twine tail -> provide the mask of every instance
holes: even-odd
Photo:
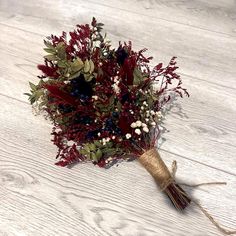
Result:
[[[228,235],[236,234],[236,230],[229,230],[220,225],[212,216],[203,206],[196,201],[194,200],[192,200],[199,208],[206,217],[211,221],[213,225],[215,225],[217,229],[223,233],[223,234]]]
[[[152,176],[160,187],[163,192],[165,192],[173,204],[178,210],[182,210],[184,209],[190,204],[191,200],[190,198],[184,190],[175,182],[174,178],[161,158],[158,152],[155,148],[154,148],[147,151],[138,158],[139,161]]]

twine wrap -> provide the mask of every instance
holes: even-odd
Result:
[[[170,184],[174,182],[174,180],[170,172],[164,162],[161,158],[156,148],[154,148],[145,152],[139,157],[139,161],[145,168],[153,177],[156,181],[160,187],[163,192]]]

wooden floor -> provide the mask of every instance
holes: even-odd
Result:
[[[164,135],[161,141],[161,155],[170,167],[172,160],[177,160],[178,166],[177,178],[182,182],[195,183],[210,181],[227,181],[228,185],[201,187],[187,190],[193,198],[197,199],[220,223],[229,228],[236,228],[236,71],[236,0],[217,0],[213,1],[201,0],[165,0],[85,0],[46,0],[0,0],[0,162],[0,236],[119,236],[174,236],[178,235],[209,236],[222,235],[194,204],[183,214],[176,212],[156,186],[152,179],[137,162],[122,163],[107,170],[102,169],[89,164],[78,165],[71,169],[61,168],[54,165],[56,149],[50,141],[51,125],[41,117],[32,115],[31,107],[23,93],[28,91],[28,80],[35,81],[38,74],[36,65],[42,62],[44,36],[70,30],[78,23],[88,23],[94,15],[100,21],[105,23],[106,31],[115,46],[119,40],[132,40],[136,50],[145,47],[150,49],[148,53],[155,57],[153,64],[160,61],[166,63],[173,55],[178,57],[179,71],[192,97],[180,100],[166,118],[165,125],[170,131]]]

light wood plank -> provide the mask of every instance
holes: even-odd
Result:
[[[113,11],[117,12],[118,11],[124,12],[124,16],[132,13],[143,16],[151,17],[159,21],[164,21],[172,23],[174,22],[178,24],[213,32],[228,36],[235,37],[236,33],[236,17],[235,19],[236,11],[236,4],[234,0],[216,0],[212,2],[204,0],[199,1],[199,0],[190,1],[184,0],[167,1],[159,0],[137,0],[133,1],[125,0],[117,2],[116,0],[102,0],[98,1],[94,0],[83,1],[71,0],[70,2],[66,1],[60,1],[59,6],[64,8],[71,5],[76,8],[88,8],[92,6],[99,9],[104,8],[109,8],[111,12]],[[0,4],[2,11],[10,11],[9,5],[14,5],[14,12],[19,14],[23,12],[32,15],[31,1],[25,1],[19,4],[16,0],[9,2],[9,0],[2,0]],[[49,7],[51,12],[57,7],[54,2],[44,2],[44,7]],[[42,7],[41,2],[35,3],[34,4],[37,9]],[[43,12],[48,16],[47,12]],[[69,10],[74,11],[74,8]]]
[[[234,0],[218,0],[214,1],[200,0],[202,1],[196,0],[191,1],[185,0],[176,0],[172,1],[154,0],[138,0],[130,2],[129,0],[121,1],[117,4],[116,0],[108,0],[96,1],[92,0],[91,3],[97,5],[97,4],[105,6],[126,12],[129,14],[130,12],[134,13],[138,15],[143,15],[148,17],[152,17],[158,21],[174,22],[180,24],[186,25],[190,27],[218,33],[224,35],[234,37],[236,36],[236,4]]]

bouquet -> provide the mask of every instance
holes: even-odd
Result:
[[[163,117],[163,110],[173,95],[189,96],[188,92],[182,86],[181,77],[176,73],[177,65],[174,56],[166,67],[161,62],[151,69],[149,65],[152,58],[144,55],[145,49],[136,52],[132,48],[131,42],[120,43],[115,49],[102,33],[103,23],[98,23],[94,17],[91,24],[77,25],[76,29],[68,34],[64,32],[59,37],[52,35],[44,41],[46,53],[43,64],[38,65],[38,69],[42,72],[36,85],[30,82],[31,91],[27,94],[31,103],[37,110],[42,112],[53,124],[52,141],[58,148],[57,161],[56,165],[63,166],[69,166],[76,163],[88,161],[100,167],[108,168],[119,160],[128,160],[137,159],[154,178],[173,203],[177,209],[183,209],[189,204],[191,200],[181,187],[176,183],[174,178],[159,155],[156,147],[157,141],[161,134],[161,124]]]

